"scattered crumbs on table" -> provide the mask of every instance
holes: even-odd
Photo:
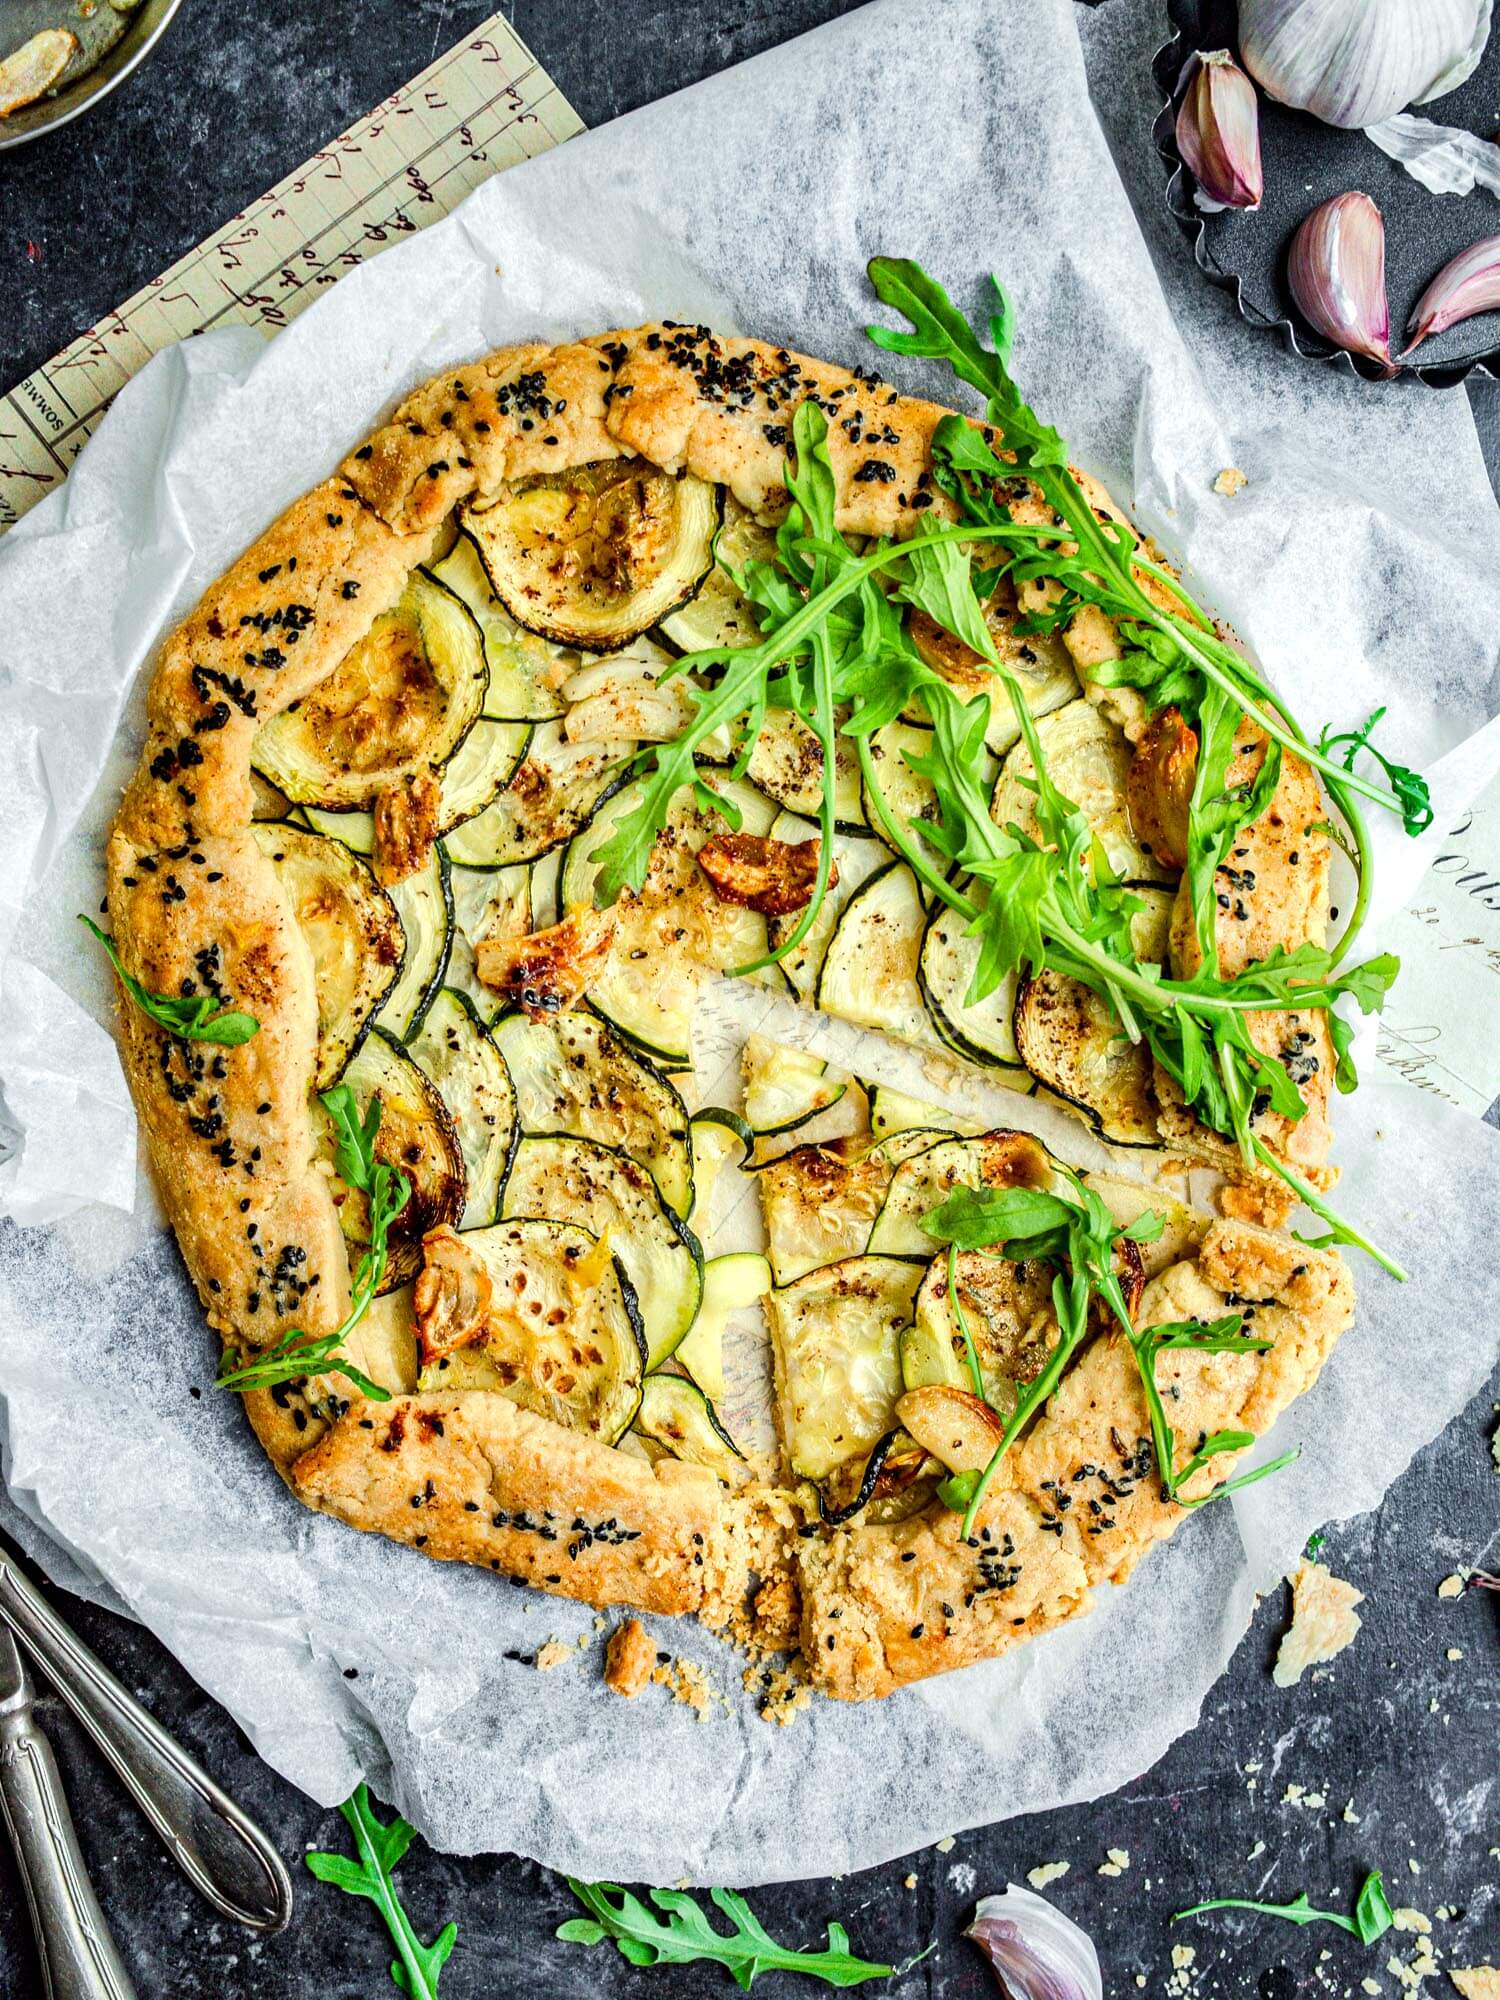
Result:
[[[1449,1977],[1464,2000],[1500,2000],[1500,1970],[1490,1965],[1465,1968],[1450,1968]]]
[[[1445,1658],[1450,1662],[1454,1662],[1461,1661],[1464,1656],[1462,1649],[1457,1647],[1450,1647],[1446,1649]]]
[[[1364,1601],[1363,1594],[1320,1563],[1303,1560],[1288,1577],[1293,1593],[1292,1621],[1281,1641],[1272,1675],[1277,1687],[1293,1686],[1308,1667],[1324,1664],[1346,1648],[1358,1634],[1362,1624],[1353,1607]]]
[[[1042,1891],[1053,1882],[1062,1878],[1069,1872],[1071,1864],[1065,1859],[1042,1864],[1028,1871],[1026,1880],[1037,1893]]]
[[[1348,1824],[1358,1825],[1362,1823],[1361,1817],[1354,1809],[1352,1796],[1346,1803],[1342,1815],[1343,1821]]]
[[[950,1835],[939,1839],[935,1844],[936,1851],[945,1854],[951,1852],[956,1844],[956,1837]]]
[[[553,1637],[543,1644],[536,1654],[534,1664],[539,1671],[549,1671],[575,1658],[575,1649],[570,1643]]]
[[[1128,1850],[1121,1848],[1109,1848],[1107,1852],[1107,1859],[1097,1870],[1099,1875],[1114,1878],[1120,1876],[1130,1868],[1130,1855]]]
[[[1440,1599],[1449,1600],[1461,1597],[1464,1593],[1468,1573],[1460,1570],[1445,1577],[1438,1585],[1436,1594]]]
[[[1213,482],[1213,491],[1222,497],[1235,497],[1248,483],[1247,475],[1237,467],[1227,467],[1221,470]]]
[[[915,1872],[907,1874],[903,1881],[903,1887],[909,1891],[914,1891],[918,1885],[918,1877]]]

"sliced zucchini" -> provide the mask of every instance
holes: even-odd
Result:
[[[292,803],[280,789],[252,768],[251,774],[252,806],[252,820],[257,821],[278,821],[286,819],[295,808]]]
[[[602,1021],[579,1011],[532,1019],[519,1012],[496,1022],[494,1033],[515,1085],[522,1130],[535,1134],[570,1134],[622,1151],[647,1170],[667,1204],[683,1218],[693,1209],[694,1162],[689,1143],[687,1111],[676,1088],[652,1065],[620,1041]]]
[[[311,830],[337,841],[362,857],[371,858],[374,851],[374,813],[358,810],[328,810],[310,805],[295,808],[295,816]]]
[[[882,1139],[871,1146],[865,1156],[867,1160],[882,1164],[890,1175],[900,1166],[953,1136],[948,1127],[939,1124],[909,1126]],[[982,1124],[973,1136],[981,1136],[986,1129]]]
[[[1129,815],[1126,788],[1133,751],[1120,730],[1090,702],[1081,698],[1038,720],[1037,732],[1048,774],[1064,796],[1079,807],[1098,838],[1116,876],[1128,882],[1174,882],[1177,877],[1136,840]],[[1004,828],[1013,824],[1036,841],[1043,839],[1036,817],[1035,769],[1028,746],[1021,741],[1007,754],[991,800],[992,817]]]
[[[258,845],[274,866],[312,960],[318,1015],[315,1085],[320,1091],[332,1086],[359,1045],[370,1022],[400,975],[406,942],[395,907],[366,864],[340,842],[283,822],[256,822],[254,830]]]
[[[974,1139],[944,1139],[903,1162],[895,1171],[883,1205],[873,1225],[867,1247],[869,1254],[930,1259],[937,1245],[921,1226],[921,1218],[957,1187],[1050,1187],[1054,1166],[1043,1146],[1028,1134],[996,1130]]]
[[[1017,634],[1014,628],[1017,613],[1012,589],[1003,581],[985,608],[985,620],[998,655],[1011,674],[1031,715],[1041,717],[1079,698],[1080,686],[1069,654],[1061,635]],[[1020,727],[1006,682],[966,645],[923,614],[912,613],[910,631],[921,656],[968,700],[981,693],[989,700],[991,712],[986,731],[986,745],[995,756],[1003,756],[1020,737]],[[918,699],[907,719],[923,723],[928,719]]]
[[[1150,1147],[1160,1144],[1159,1112],[1149,1047],[1129,1041],[1108,1003],[1082,983],[1046,969],[1020,982],[1014,1016],[1017,1047],[1026,1067],[1049,1090],[1083,1115],[1101,1136],[1117,1146]]]
[[[902,1380],[906,1390],[939,1385],[961,1387],[971,1380],[965,1359],[966,1351],[961,1332],[956,1337],[935,1325],[930,1314],[923,1316],[923,1302],[929,1280],[924,1280],[915,1303],[917,1317],[913,1324],[903,1329],[899,1344],[899,1357]],[[934,1266],[945,1271],[946,1259],[939,1257]]]
[[[883,1084],[872,1085],[870,1096],[870,1119],[872,1133],[878,1141],[913,1130],[932,1132],[935,1139],[944,1130],[966,1136],[976,1136],[985,1129],[983,1121],[963,1117],[945,1108],[937,1107]]]
[[[450,762],[483,710],[488,677],[480,631],[466,606],[422,569],[415,569],[395,607],[381,614],[333,672],[304,698],[258,727],[251,750],[254,766],[292,800],[329,807],[371,806],[380,792],[404,776],[428,769],[440,771]]]
[[[940,816],[937,796],[930,780],[912,768],[909,757],[930,755],[933,742],[933,730],[897,720],[874,732],[870,741],[871,761],[876,767],[876,779],[886,810],[899,824],[920,827],[936,822]],[[862,810],[871,831],[889,847],[890,842],[877,801],[872,798],[868,781],[862,782]],[[982,763],[981,780],[987,788],[993,784],[998,766],[988,755]]]
[[[564,691],[568,704],[564,731],[572,744],[614,737],[653,742],[671,742],[683,732],[696,713],[691,691],[696,684],[686,673],[662,679],[673,657],[643,637],[622,651],[582,664],[567,680]]]
[[[419,1389],[492,1390],[543,1416],[612,1444],[626,1433],[640,1406],[646,1356],[636,1299],[620,1260],[582,1228],[549,1220],[517,1219],[463,1234],[441,1231],[427,1247],[426,1265],[417,1288],[417,1322],[423,1358]]]
[[[848,1158],[837,1148],[800,1151],[767,1167],[760,1177],[760,1194],[771,1266],[778,1285],[786,1285],[818,1268],[828,1266],[863,1251],[891,1181],[892,1167],[873,1152],[859,1158]]]
[[[720,522],[720,489],[690,475],[675,477],[640,458],[621,458],[523,480],[486,505],[466,504],[461,521],[477,547],[494,594],[518,623],[553,642],[599,652],[614,650],[661,620],[693,593],[712,566],[714,538]]]
[[[431,569],[434,576],[465,603],[480,629],[489,678],[483,714],[505,720],[542,721],[561,716],[567,707],[560,688],[578,663],[577,651],[555,647],[515,623],[492,593],[479,553],[470,537],[460,533],[451,551]]]
[[[504,1192],[502,1214],[507,1220],[520,1216],[541,1217],[575,1224],[600,1237],[621,1260],[637,1292],[648,1348],[649,1367],[655,1369],[674,1352],[697,1315],[703,1288],[703,1254],[695,1236],[662,1199],[647,1171],[624,1153],[590,1140],[566,1135],[527,1135],[520,1140]]]
[[[535,902],[532,866],[520,864],[492,871],[461,868],[450,871],[455,923],[446,983],[467,996],[482,1019],[490,1019],[497,1009],[497,995],[478,978],[473,945],[482,938],[521,939],[535,929]]]
[[[531,723],[479,718],[442,773],[437,832],[443,836],[480,813],[506,789],[525,760],[534,733]]]
[[[936,906],[922,939],[919,967],[920,984],[937,1031],[955,1051],[970,1060],[987,1066],[1022,1067],[1013,1032],[1016,974],[1008,973],[991,993],[978,1002],[970,1002],[969,995],[981,954],[980,938],[968,934],[966,920],[948,904]]]
[[[1162,1224],[1161,1234],[1154,1241],[1138,1243],[1143,1275],[1148,1281],[1167,1267],[1190,1256],[1205,1235],[1210,1219],[1160,1185],[1153,1186],[1108,1173],[1091,1173],[1084,1176],[1087,1185],[1098,1194],[1119,1227],[1126,1228],[1150,1211]]]
[[[903,1390],[899,1355],[901,1330],[912,1322],[912,1301],[923,1272],[904,1260],[865,1255],[822,1267],[771,1294],[767,1303],[775,1359],[778,1418],[789,1465],[795,1476],[821,1482],[851,1460],[864,1460],[893,1425],[895,1404]]]
[[[723,1167],[732,1159],[742,1164],[749,1156],[755,1142],[754,1135],[740,1115],[719,1106],[709,1106],[694,1114],[689,1126],[692,1162],[694,1200],[689,1218],[701,1232],[711,1217],[713,1194]]]
[[[883,1435],[862,1465],[856,1458],[836,1468],[818,1490],[820,1516],[824,1525],[837,1526],[861,1516],[864,1525],[887,1525],[910,1518],[928,1506],[939,1480],[930,1473],[935,1464],[921,1445],[903,1428],[897,1427]]]
[[[810,929],[799,944],[777,962],[797,997],[809,1003],[813,1000],[822,963],[839,916],[856,890],[889,860],[889,850],[877,841],[839,834],[835,839],[834,860],[837,878],[831,881]],[[769,829],[772,838],[794,845],[818,836],[817,824],[782,810]],[[794,934],[802,912],[767,919],[768,940],[774,950]]]
[[[718,813],[704,812],[690,787],[677,793],[654,847],[642,890],[625,892],[613,906],[615,937],[604,972],[589,985],[588,1004],[626,1039],[669,1068],[689,1065],[691,1020],[696,998],[705,976],[761,959],[767,949],[766,919],[750,909],[721,900],[695,861],[700,848],[727,823]],[[593,856],[625,815],[639,802],[640,786],[632,783],[611,798],[569,848],[562,867],[559,894],[565,908],[594,904],[597,872]],[[742,832],[765,834],[774,816],[773,808],[753,787],[703,772],[702,784],[737,809]]]
[[[525,755],[507,785],[482,811],[454,831],[449,843],[453,861],[463,867],[492,868],[536,860],[572,839],[588,822],[619,777],[632,745],[623,740],[601,740],[578,744],[568,743],[559,722],[538,725]]]
[[[1051,1296],[1053,1271],[1038,1260],[1015,1262],[971,1250],[957,1256],[955,1276],[959,1304],[977,1354],[986,1397],[994,1408],[1008,1413],[1015,1405],[1018,1385],[1036,1377],[1056,1341],[1057,1325]],[[972,1389],[963,1331],[953,1305],[945,1253],[935,1257],[916,1296],[912,1340],[912,1367],[931,1362],[927,1381],[907,1379],[908,1389],[939,1383]]]
[[[347,1065],[341,1080],[351,1088],[361,1119],[377,1097],[381,1108],[375,1155],[404,1174],[410,1183],[410,1196],[389,1231],[387,1265],[379,1290],[385,1293],[413,1280],[421,1266],[423,1236],[442,1225],[457,1225],[466,1204],[466,1184],[463,1154],[452,1118],[439,1092],[412,1057],[377,1026]],[[368,1247],[369,1213],[365,1194],[344,1184],[335,1167],[336,1142],[332,1122],[316,1095],[311,1102],[314,1158],[327,1165],[339,1205],[339,1219],[353,1262]]]
[[[742,571],[748,562],[774,560],[776,532],[760,523],[730,495],[725,496],[722,523],[713,540],[714,563],[693,595],[660,621],[660,630],[664,638],[683,654],[721,647],[739,647],[756,643],[761,636],[753,605],[740,593],[729,570]]]
[[[770,1042],[765,1036],[752,1035],[746,1043],[743,1059],[746,1073],[745,1112],[747,1121],[758,1137],[789,1132],[842,1100],[853,1079],[809,1051]]]
[[[704,1266],[704,1289],[698,1315],[674,1357],[709,1398],[720,1399],[724,1396],[723,1341],[729,1319],[763,1299],[773,1286],[769,1259],[757,1252],[737,1252],[707,1260]]]
[[[818,979],[816,1002],[819,1009],[865,1028],[877,1029],[899,1039],[927,1046],[941,1046],[922,999],[917,973],[926,918],[915,877],[903,862],[893,862],[870,878],[847,902],[830,939]]]
[[[377,1018],[379,1026],[400,1041],[409,1037],[419,1026],[445,979],[451,950],[454,925],[454,907],[447,853],[442,843],[436,843],[421,871],[395,884],[387,891],[399,917],[407,945],[399,979],[388,993]]]
[[[497,1220],[501,1192],[519,1136],[516,1093],[503,1055],[466,996],[451,989],[440,991],[407,1045],[414,1060],[438,1090],[454,1122],[465,1163],[467,1197],[459,1228],[464,1231],[485,1226]]]
[[[768,797],[787,810],[816,822],[821,811],[823,758],[821,747],[810,726],[792,710],[773,708],[766,711],[745,774]],[[840,831],[867,832],[856,753],[852,741],[840,733],[835,743],[835,824]]]
[[[736,1484],[745,1477],[744,1457],[719,1419],[711,1400],[697,1384],[683,1376],[659,1373],[647,1376],[635,1422],[637,1430],[666,1448],[672,1456],[687,1463],[705,1466]]]

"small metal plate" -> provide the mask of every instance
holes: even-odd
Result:
[[[1165,102],[1152,133],[1168,172],[1166,203],[1190,240],[1198,264],[1210,281],[1230,292],[1248,323],[1278,332],[1291,351],[1372,380],[1381,378],[1377,363],[1345,354],[1312,330],[1293,305],[1286,279],[1288,245],[1302,219],[1323,200],[1350,190],[1362,190],[1377,203],[1385,219],[1393,350],[1399,352],[1410,313],[1433,276],[1457,252],[1500,229],[1500,203],[1481,189],[1464,198],[1432,194],[1358,131],[1342,131],[1276,103],[1259,90],[1265,189],[1260,210],[1205,215],[1193,202],[1193,183],[1175,143],[1176,82],[1194,49],[1238,48],[1235,0],[1169,0],[1168,14],[1176,35],[1155,57],[1152,70]],[[1450,387],[1476,368],[1500,378],[1500,324],[1493,313],[1464,322],[1426,341],[1404,374],[1431,386]],[[1415,111],[1436,121],[1492,136],[1500,93],[1500,23],[1500,18],[1475,74],[1459,89]]]
[[[0,119],[0,150],[15,146],[78,117],[128,76],[149,54],[177,11],[182,0],[145,0],[125,14],[104,0],[4,0],[0,8],[0,56],[10,54],[43,29],[64,29],[76,35],[81,45],[56,86],[39,100]]]

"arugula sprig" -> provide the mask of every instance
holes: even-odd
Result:
[[[1394,1914],[1384,1890],[1381,1871],[1367,1873],[1359,1892],[1352,1917],[1341,1913],[1319,1910],[1312,1906],[1304,1890],[1293,1902],[1279,1905],[1244,1899],[1228,1898],[1211,1900],[1173,1914],[1172,1922],[1219,1909],[1240,1909],[1276,1917],[1300,1926],[1318,1922],[1332,1923],[1355,1936],[1367,1946],[1377,1942],[1394,1924]]]
[[[126,994],[145,1016],[178,1040],[204,1042],[230,1047],[246,1044],[259,1030],[260,1023],[252,1014],[228,1007],[208,993],[174,997],[151,991],[124,968],[113,939],[86,915],[79,913],[78,919],[103,946]]]
[[[609,1882],[589,1884],[568,1876],[568,1886],[590,1915],[566,1921],[555,1933],[560,1939],[590,1946],[611,1938],[622,1956],[635,1966],[713,1962],[722,1965],[740,1989],[748,1991],[759,1973],[780,1970],[798,1973],[841,1989],[892,1976],[893,1966],[865,1961],[850,1954],[846,1930],[835,1921],[827,1925],[827,1948],[818,1952],[785,1948],[770,1937],[740,1894],[717,1886],[708,1891],[714,1906],[734,1926],[728,1934],[715,1927],[694,1897],[684,1892],[652,1888],[647,1893],[655,1911],[631,1891]]]
[[[1145,1395],[1163,1497],[1185,1508],[1195,1508],[1249,1486],[1294,1462],[1301,1453],[1298,1446],[1261,1465],[1221,1482],[1205,1493],[1190,1496],[1184,1489],[1221,1453],[1242,1451],[1255,1444],[1255,1433],[1233,1427],[1204,1434],[1185,1464],[1177,1465],[1177,1439],[1157,1383],[1156,1364],[1161,1352],[1186,1350],[1225,1353],[1255,1353],[1269,1351],[1274,1342],[1245,1334],[1242,1314],[1229,1314],[1208,1322],[1189,1320],[1148,1325],[1130,1338]]]
[[[304,1856],[306,1866],[319,1881],[375,1903],[399,1953],[390,1968],[394,1984],[412,2000],[438,2000],[439,1978],[456,1942],[457,1926],[450,1921],[429,1945],[422,1945],[400,1901],[392,1876],[415,1836],[415,1829],[399,1814],[389,1824],[379,1820],[364,1783],[338,1808],[351,1828],[358,1861],[328,1852],[310,1852]]]
[[[380,1287],[387,1266],[389,1230],[410,1197],[410,1183],[406,1175],[376,1156],[375,1143],[381,1120],[381,1100],[373,1096],[362,1119],[352,1087],[342,1082],[320,1095],[335,1130],[335,1166],[347,1185],[367,1196],[369,1220],[368,1246],[359,1259],[352,1281],[350,1309],[335,1332],[312,1340],[300,1329],[291,1329],[271,1348],[246,1361],[230,1349],[214,1385],[243,1394],[322,1372],[344,1375],[369,1401],[390,1401],[389,1392],[373,1382],[342,1355],[343,1342],[367,1312]]]

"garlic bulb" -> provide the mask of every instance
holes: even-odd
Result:
[[[1102,1975],[1095,1947],[1086,1933],[1044,1898],[1011,1883],[1003,1896],[989,1896],[980,1901],[966,1934],[983,1952],[1009,2000],[1103,2000]]]
[[[1394,374],[1389,345],[1390,324],[1385,275],[1385,230],[1378,206],[1363,192],[1348,192],[1318,205],[1299,226],[1289,252],[1288,279],[1295,302],[1309,322],[1323,335],[1348,351],[1381,362],[1387,374]]]
[[[1241,0],[1239,15],[1241,54],[1246,67],[1271,97],[1340,127],[1359,128],[1378,123],[1413,102],[1423,102],[1457,87],[1476,67],[1489,36],[1492,0]]]
[[[1449,261],[1427,287],[1412,314],[1407,329],[1412,336],[1403,360],[1426,338],[1476,314],[1500,309],[1500,236],[1492,236],[1479,241]]]
[[[1253,85],[1226,50],[1199,52],[1181,100],[1175,129],[1178,148],[1198,185],[1194,196],[1200,208],[1211,211],[1228,207],[1257,209],[1264,193],[1257,99]]]

